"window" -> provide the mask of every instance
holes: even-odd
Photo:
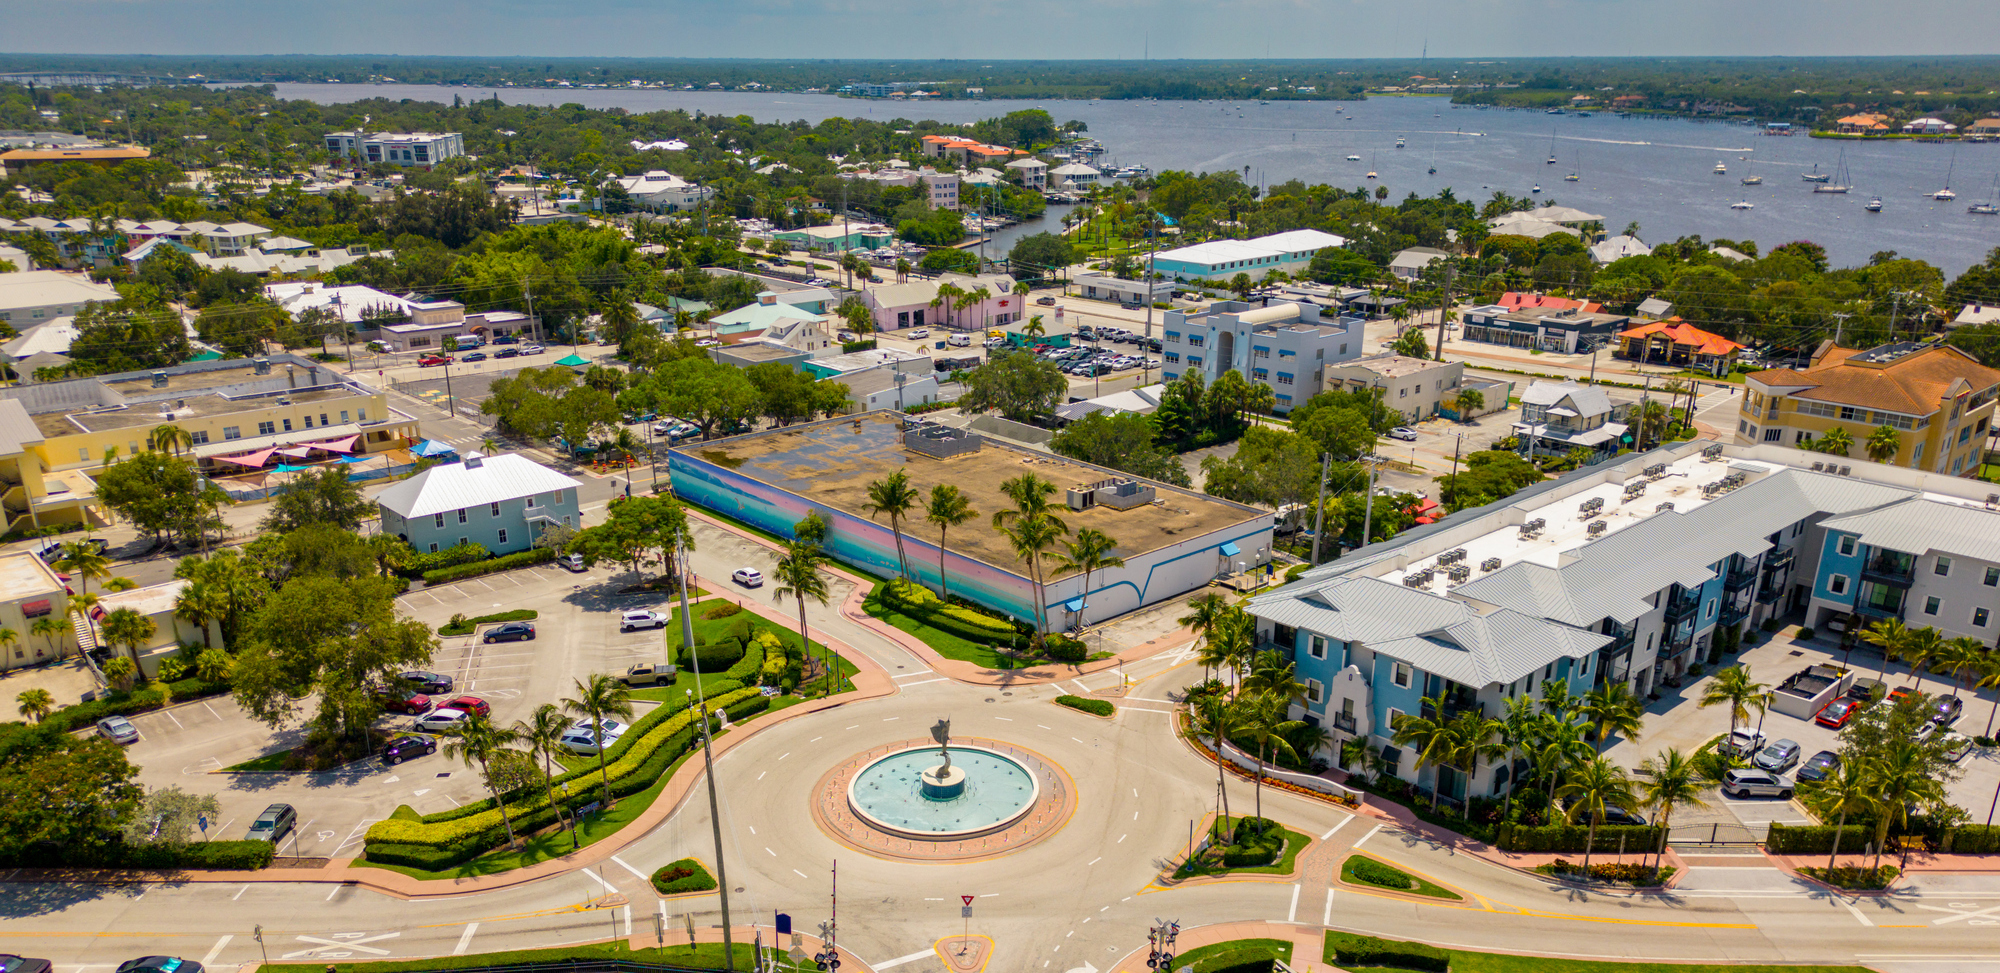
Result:
[[[367,412],[365,408],[360,408],[357,412],[357,419],[362,422],[367,422]]]
[[[1855,553],[1856,545],[1856,537],[1852,535],[1842,535],[1839,540],[1837,548],[1838,552],[1842,556],[1851,556]]]
[[[1951,558],[1944,556],[1937,556],[1934,568],[1934,575],[1942,577],[1948,577],[1950,572],[1952,562]]]
[[[209,441],[209,434],[207,430],[197,430],[192,433],[192,445],[198,445],[207,444]]]
[[[1937,615],[1941,606],[1941,600],[1935,596],[1930,596],[1926,598],[1923,611],[1927,615]]]
[[[1392,728],[1398,719],[1406,714],[1398,708],[1392,707],[1386,707],[1385,727]],[[1385,756],[1391,753],[1396,754],[1397,763],[1400,763],[1400,751],[1392,747],[1384,747]]]
[[[565,514],[562,519],[565,527],[569,527],[573,526],[571,516]]]
[[[270,421],[261,421],[258,425],[258,429],[259,435],[272,435],[276,431],[274,422]]]
[[[314,428],[314,423],[312,415],[309,414],[303,417],[303,428],[310,429]]]
[[[1294,377],[1292,373],[1279,372],[1277,375],[1278,384],[1283,385],[1290,385],[1294,384]]]
[[[1267,369],[1261,368],[1254,368],[1252,372],[1252,376],[1254,380],[1267,382],[1269,379],[1269,373]]]
[[[1180,355],[1176,352],[1166,352],[1164,357],[1167,363],[1180,363]]]
[[[1991,587],[2000,587],[2000,567],[1988,566],[1985,570],[1983,581],[1984,586]]]
[[[288,418],[282,420],[282,425],[283,431],[288,432],[292,431],[292,420]]]
[[[1190,334],[1187,340],[1190,345],[1194,347],[1203,347],[1206,336],[1201,335],[1194,335]]]
[[[496,517],[500,516],[500,503],[494,502],[490,504],[489,516]]]
[[[1171,343],[1179,343],[1181,339],[1180,332],[1167,331],[1163,333],[1165,341]]]
[[[444,514],[440,512],[434,515],[434,526],[437,528],[443,528],[445,525]]]
[[[1345,356],[1348,352],[1348,345],[1344,343],[1339,346],[1339,354]]]
[[[508,542],[508,533],[506,529],[503,528],[498,530],[497,535],[497,540],[499,544],[504,545]]]
[[[350,414],[349,410],[342,410],[340,414],[341,422],[344,424],[350,422]]]
[[[1972,617],[1972,623],[1974,627],[1986,627],[1990,616],[1989,609],[1982,607],[1974,610]]]
[[[1307,679],[1307,701],[1312,704],[1318,704],[1323,702],[1323,687],[1319,680],[1313,679]]]
[[[531,510],[536,508],[538,505],[538,495],[531,494],[526,497],[526,507]]]
[[[1847,592],[1849,579],[1846,575],[1834,574],[1829,577],[1828,588],[1829,592],[1834,595],[1842,595]]]
[[[1258,358],[1268,358],[1270,354],[1269,348],[1264,346],[1253,346],[1253,357]]]
[[[1201,367],[1203,363],[1203,359],[1201,357],[1192,355],[1187,358],[1187,364],[1193,367]]]
[[[463,536],[458,539],[457,544],[458,546],[462,547],[469,544],[469,538]]]
[[[1312,635],[1309,642],[1309,653],[1313,659],[1326,659],[1327,643],[1325,638],[1317,635]]]
[[[241,438],[240,427],[232,426],[223,427],[223,436],[225,441],[234,440]]]
[[[79,460],[87,462],[91,459],[91,457],[88,447],[79,447]]]
[[[1773,428],[1764,430],[1763,441],[1770,442],[1780,442],[1784,430],[1777,428]]]
[[[1968,441],[1971,433],[1971,427],[1965,427],[1960,430],[1957,440],[1958,444],[1963,445]]]
[[[1398,389],[1399,394],[1399,398],[1403,398],[1407,397],[1408,389]]]
[[[1409,664],[1401,662],[1394,662],[1392,669],[1392,681],[1397,687],[1408,688],[1411,683],[1413,672],[1412,668]]]
[[[468,522],[468,510],[465,508],[460,508],[456,511],[457,517],[457,523],[464,524]]]
[[[431,553],[437,553],[439,549],[437,542],[432,542],[428,544],[428,551]]]

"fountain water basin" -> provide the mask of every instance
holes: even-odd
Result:
[[[952,744],[949,767],[943,769],[938,747],[916,747],[891,753],[864,765],[853,777],[847,789],[848,806],[864,823],[887,833],[920,840],[956,840],[989,834],[1009,827],[1032,809],[1041,791],[1036,775],[1016,759],[986,748]]]

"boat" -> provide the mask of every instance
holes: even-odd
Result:
[[[1574,172],[1570,172],[1563,177],[1566,182],[1576,182],[1580,181],[1580,177],[1578,173]]]
[[[1956,198],[1956,194],[1949,188],[1950,177],[1955,166],[1955,148],[1952,157],[1948,164],[1948,168],[1944,188],[1930,195],[1935,201],[1948,201]]]
[[[1748,210],[1754,208],[1754,204],[1743,199],[1738,202],[1730,205],[1731,210]]]
[[[1883,200],[1878,196],[1871,199],[1863,208],[1870,212],[1880,212],[1883,207]]]
[[[1547,164],[1552,165],[1556,164],[1557,160],[1555,148],[1556,134],[1552,128],[1549,156],[1547,160]]]
[[[1741,185],[1752,186],[1761,185],[1763,181],[1762,176],[1748,175],[1741,179]]]
[[[1406,147],[1406,141],[1403,137],[1398,137],[1395,142],[1395,148],[1401,149]]]
[[[1372,180],[1378,177],[1377,171],[1370,170],[1372,171],[1367,172],[1365,178]]]
[[[1727,169],[1724,163],[1719,161],[1712,170],[1714,174],[1722,175],[1727,173]]]
[[[1983,202],[1974,204],[1968,208],[1968,213],[1975,215],[2000,215],[2000,205],[1996,205],[1996,198],[2000,198],[2000,176],[1996,176],[1995,182],[1987,200]]]
[[[1850,188],[1849,176],[1845,162],[1843,148],[1840,154],[1833,179],[1827,182],[1815,185],[1812,191],[1816,193],[1837,194],[1846,194]]]
[[[1951,190],[1947,188],[1938,191],[1932,194],[1933,199],[1939,201],[1949,201],[1956,198],[1956,194]]]
[[[1345,158],[1349,161],[1360,161],[1361,157],[1357,154],[1350,154]]]
[[[1801,174],[1802,180],[1814,183],[1826,183],[1830,182],[1832,178],[1832,174],[1819,172],[1816,162],[1813,171],[1805,174]]]
[[[1538,194],[1542,192],[1542,188],[1537,183],[1531,188],[1531,193]]]
[[[1566,114],[1564,110],[1560,108],[1552,108],[1547,110],[1546,114],[1557,115]]]
[[[1590,112],[1574,112],[1572,117],[1581,118],[1589,118],[1593,116]]]

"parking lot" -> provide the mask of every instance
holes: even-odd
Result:
[[[1727,706],[1700,708],[1697,704],[1714,670],[1702,679],[1690,681],[1679,690],[1661,687],[1662,697],[1648,705],[1644,731],[1637,741],[1621,739],[1606,752],[1610,759],[1627,769],[1671,746],[1689,754],[1707,741],[1730,730]],[[1790,824],[1812,823],[1812,817],[1794,800],[1726,798],[1712,792],[1704,798],[1714,806],[1707,812],[1695,809],[1677,811],[1673,817],[1676,841],[1712,824],[1725,831],[1731,823],[1749,835],[1762,838],[1772,821]],[[1783,636],[1776,636],[1723,662],[1746,664],[1755,680],[1774,688],[1794,673],[1814,664],[1841,665],[1842,651],[1826,640],[1799,641]],[[1948,786],[1952,802],[1966,809],[1975,823],[1985,821],[2000,783],[2000,753],[1975,746],[1959,764],[1964,776]],[[1792,740],[1799,745],[1801,763],[1822,750],[1839,751],[1839,731],[1772,710],[1760,716],[1753,710],[1748,728],[1760,728],[1767,741]],[[1964,694],[1967,708],[1955,728],[1968,737],[1983,734],[1995,698],[1993,689]],[[1864,645],[1853,652],[1849,664],[1859,679],[1876,679],[1882,665],[1881,654]],[[1883,680],[1890,689],[1916,683],[1907,666],[1891,663]],[[1951,685],[1927,674],[1921,688],[1928,693],[1953,692]]]

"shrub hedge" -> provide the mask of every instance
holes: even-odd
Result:
[[[1114,705],[1108,701],[1070,695],[1062,695],[1057,697],[1056,702],[1063,705],[1094,715],[1104,717],[1112,716],[1115,711]]]
[[[739,614],[744,610],[738,603],[717,599],[704,604],[701,610],[701,618],[711,620],[729,617]]]
[[[1401,891],[1408,891],[1416,885],[1411,876],[1393,867],[1366,857],[1355,856],[1349,864],[1349,870],[1355,879],[1365,883]]]
[[[1378,937],[1351,934],[1329,931],[1326,935],[1326,962],[1341,967],[1382,966],[1433,973],[1448,973],[1450,957],[1448,951],[1420,943],[1382,939]]]
[[[1271,956],[1267,949],[1254,949],[1232,950],[1215,954],[1205,958],[1194,967],[1195,973],[1270,973],[1275,967],[1275,957]]]
[[[687,892],[708,891],[717,888],[717,882],[701,863],[691,858],[684,858],[662,867],[651,876],[651,881],[659,895],[670,895]]]
[[[888,580],[877,589],[878,596],[895,609],[949,634],[983,644],[1013,641],[1018,633],[1013,622],[966,607],[942,602],[934,592],[901,578]]]
[[[1832,826],[1796,826],[1773,822],[1770,826],[1766,846],[1770,853],[1787,855],[1828,854],[1832,852],[1836,828]],[[1860,826],[1850,819],[1840,837],[1840,851],[1848,853],[1862,853],[1873,838],[1873,827],[1864,824]]]
[[[270,866],[276,847],[267,841],[209,841],[174,844],[153,844],[133,846],[114,844],[89,848],[67,847],[57,848],[26,846],[18,856],[0,860],[0,867],[76,867],[215,870],[257,870]]]
[[[479,624],[514,621],[534,620],[538,618],[538,611],[531,609],[520,609],[466,618],[464,625],[448,624],[437,629],[440,636],[451,636],[471,634]]]
[[[1495,826],[1494,846],[1507,851],[1532,852],[1583,852],[1589,840],[1588,826],[1556,825],[1533,827],[1503,822]],[[1659,828],[1650,826],[1624,826],[1604,825],[1597,829],[1594,851],[1617,851],[1622,845],[1629,851],[1656,849],[1660,839]]]
[[[398,571],[406,576],[413,577],[423,576],[433,571],[485,560],[492,556],[490,551],[482,545],[474,543],[464,543],[434,552],[413,553]]]
[[[208,682],[197,677],[168,683],[156,682],[129,692],[114,692],[105,698],[63,708],[50,714],[44,722],[67,731],[90,725],[103,718],[114,715],[131,715],[161,708],[174,701],[182,701],[223,694],[231,690],[227,682]]]
[[[1993,826],[1968,824],[1957,827],[1945,833],[1940,843],[1939,851],[1947,853],[1974,854],[1992,853],[2000,850],[2000,825]]]
[[[434,585],[525,566],[551,562],[556,558],[556,552],[550,548],[538,548],[489,559],[461,564],[424,572],[423,579],[427,585]]]

